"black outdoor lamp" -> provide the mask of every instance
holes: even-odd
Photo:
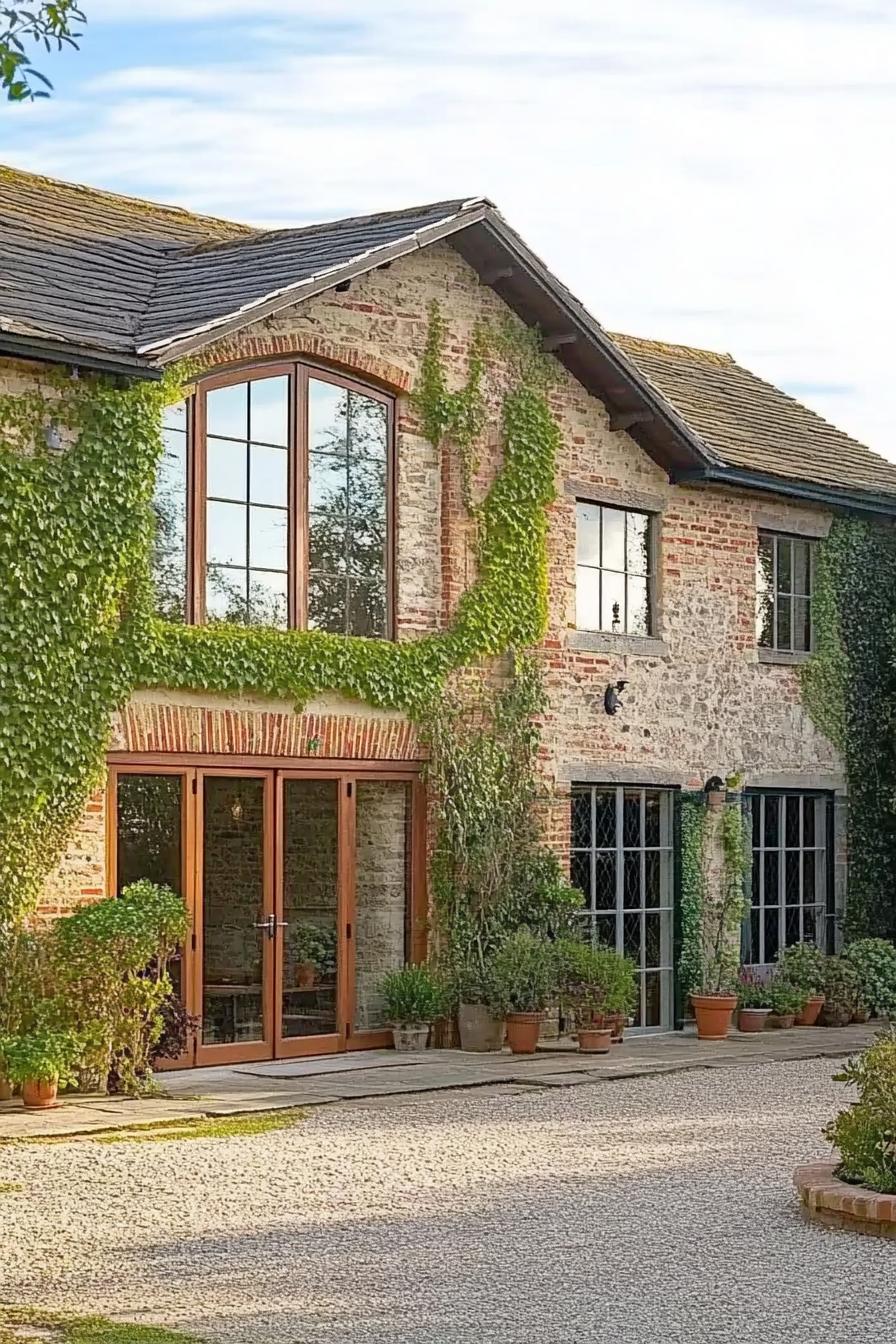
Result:
[[[620,698],[620,693],[624,692],[628,684],[628,680],[620,679],[614,684],[608,685],[605,691],[604,702],[605,711],[608,715],[615,716],[624,704]]]

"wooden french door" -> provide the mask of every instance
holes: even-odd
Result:
[[[110,767],[109,886],[115,892],[141,875],[170,884],[183,893],[191,912],[192,934],[173,975],[187,1011],[197,1022],[188,1051],[172,1066],[258,1061],[390,1044],[378,987],[384,972],[425,955],[425,814],[422,785],[416,771],[362,766],[302,769],[207,764],[182,767],[130,761]]]

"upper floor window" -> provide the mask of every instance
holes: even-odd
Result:
[[[159,607],[167,618],[315,629],[355,635],[384,636],[390,634],[392,402],[385,394],[334,374],[298,363],[263,367],[204,380],[191,403],[171,408],[165,415],[165,450],[158,477],[155,503],[157,524],[154,566]]]
[[[577,544],[576,623],[578,629],[636,635],[650,635],[652,621],[650,517],[647,513],[581,501],[577,501]]]
[[[814,569],[814,542],[773,533],[760,532],[757,556],[757,641],[760,646],[786,652],[810,652],[812,647],[812,600]]]

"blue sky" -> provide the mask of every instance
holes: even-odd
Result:
[[[38,62],[55,83],[55,97],[44,104],[0,108],[0,160],[30,169],[262,224],[296,223],[455,196],[487,195],[606,327],[725,350],[896,460],[896,396],[890,353],[890,316],[896,300],[896,204],[891,167],[896,115],[896,0],[481,0],[82,0],[89,19],[81,51]]]

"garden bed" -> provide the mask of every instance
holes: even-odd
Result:
[[[839,1179],[835,1174],[836,1163],[816,1163],[798,1167],[794,1173],[794,1183],[804,1214],[811,1220],[836,1228],[853,1231],[873,1236],[896,1239],[896,1196],[883,1194]]]

